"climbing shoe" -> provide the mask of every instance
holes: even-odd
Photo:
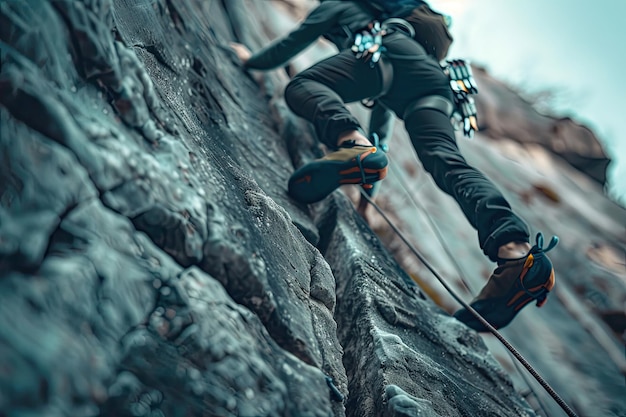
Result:
[[[371,184],[384,178],[387,173],[387,158],[383,152],[377,152],[377,148],[371,145],[365,146],[356,144],[352,141],[347,141],[336,151],[329,154],[324,157],[303,166],[293,173],[288,182],[288,193],[297,201],[308,204],[322,200],[341,185],[353,184],[371,188]]]
[[[552,263],[545,253],[552,249],[558,242],[558,238],[553,236],[547,248],[543,248],[543,236],[540,232],[536,238],[536,243],[525,257],[517,259],[499,259],[498,266],[478,296],[471,302],[470,306],[495,328],[499,329],[508,325],[521,310],[532,301],[536,301],[537,307],[541,307],[547,300],[547,295],[553,288],[555,284],[555,276]],[[455,313],[454,317],[476,331],[483,332],[489,330],[468,310],[464,308]]]

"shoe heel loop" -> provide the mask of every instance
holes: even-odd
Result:
[[[558,243],[560,239],[556,236],[552,236],[552,237],[547,247],[543,248],[544,240],[543,234],[540,231],[536,236],[536,243],[531,249],[530,253],[548,252],[554,248]]]
[[[375,132],[371,134],[371,141],[376,148],[378,148],[380,141],[379,135]]]

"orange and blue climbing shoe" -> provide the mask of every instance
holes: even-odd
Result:
[[[351,184],[369,187],[374,183],[386,177],[388,160],[383,151],[379,152],[375,146],[356,145],[352,140],[344,143],[338,150],[301,167],[293,173],[288,182],[288,191],[291,197],[300,202],[308,204],[322,200],[340,186]]]
[[[470,306],[495,328],[499,329],[508,325],[521,310],[532,301],[536,301],[537,308],[543,306],[547,300],[548,293],[552,290],[555,284],[555,275],[552,263],[545,253],[555,247],[558,242],[558,238],[553,236],[548,246],[543,248],[544,239],[542,234],[538,233],[536,237],[536,243],[525,257],[517,259],[502,259],[487,283],[478,296],[471,302]],[[464,308],[455,313],[454,317],[476,331],[484,332],[489,330],[468,310]]]

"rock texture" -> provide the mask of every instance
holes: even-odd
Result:
[[[352,207],[353,188],[336,192],[321,203],[306,207],[297,204],[286,195],[286,180],[295,167],[321,154],[309,126],[289,113],[281,99],[288,73],[248,74],[240,69],[227,44],[235,39],[256,48],[286,29],[311,4],[258,1],[141,0],[35,1],[3,0],[0,4],[0,326],[0,416],[437,416],[515,416],[558,415],[560,411],[537,387],[533,396],[499,346],[448,316],[456,307],[374,213],[365,222]],[[496,179],[534,227],[561,235],[562,243],[553,259],[560,272],[559,290],[543,310],[524,312],[507,333],[581,415],[625,416],[624,381],[615,353],[624,324],[625,279],[623,264],[625,211],[602,195],[603,162],[594,165],[567,155],[590,156],[595,161],[607,161],[590,136],[575,136],[576,124],[544,118],[538,125],[508,123],[487,100],[480,104],[486,136],[463,144],[469,158]],[[422,175],[399,124],[390,155],[393,167],[378,200],[458,290],[470,275],[474,293],[492,268],[482,256],[459,210]],[[510,92],[483,73],[484,97],[503,97]],[[294,64],[295,71],[329,50],[320,45]],[[468,276],[457,273],[452,258],[459,262]],[[546,136],[575,150],[538,139]],[[433,233],[437,221],[445,239]]]

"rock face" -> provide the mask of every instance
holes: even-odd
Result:
[[[519,143],[540,145],[548,150],[602,185],[606,183],[606,171],[610,161],[598,140],[590,129],[577,123],[569,117],[553,117],[544,115],[538,112],[515,92],[501,82],[489,76],[484,69],[475,66],[474,71],[477,83],[481,86],[480,94],[477,98],[477,105],[480,116],[480,130],[489,137],[496,140],[511,139]]]
[[[0,302],[0,416],[420,416],[511,416],[558,415],[560,411],[538,387],[532,397],[498,346],[448,316],[457,306],[436,287],[376,215],[368,224],[356,213],[348,195],[339,191],[314,206],[300,206],[286,195],[286,182],[293,168],[321,154],[308,125],[290,114],[281,98],[288,76],[278,71],[251,75],[242,71],[227,46],[234,39],[258,48],[276,34],[280,2],[249,1],[91,0],[82,2],[5,0],[0,3]],[[561,251],[554,254],[562,288],[541,314],[523,312],[510,335],[572,406],[583,415],[625,415],[624,380],[613,354],[624,322],[625,281],[623,263],[625,211],[601,194],[602,168],[585,175],[541,147],[530,147],[480,137],[464,144],[470,159],[495,177],[533,225],[562,235]],[[420,173],[399,130],[390,155],[394,168],[378,199],[444,273],[459,289],[461,282],[443,248],[429,233],[428,218],[402,202],[404,189],[437,220],[447,219],[443,231],[464,268],[475,273],[473,284],[480,286],[490,270],[459,210],[424,179],[407,183]],[[569,139],[568,126],[556,129]]]

